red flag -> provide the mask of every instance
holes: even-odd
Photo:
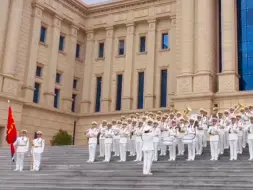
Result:
[[[11,106],[9,106],[8,115],[8,120],[6,134],[6,140],[8,144],[10,144],[11,153],[12,159],[13,161],[13,157],[15,153],[15,150],[13,144],[16,141],[17,137],[17,132],[15,123],[12,110]]]

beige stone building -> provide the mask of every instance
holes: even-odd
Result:
[[[31,138],[36,130],[42,130],[48,143],[59,128],[66,130],[71,134],[75,133],[75,144],[85,144],[86,140],[83,134],[93,120],[100,121],[104,119],[108,120],[144,110],[166,110],[170,105],[174,105],[176,109],[183,110],[187,105],[196,111],[201,107],[210,110],[214,105],[223,110],[239,103],[250,104],[253,99],[250,80],[251,66],[245,67],[246,63],[242,61],[241,50],[244,42],[250,43],[249,37],[243,37],[239,24],[244,22],[236,14],[250,9],[250,1],[247,6],[234,0],[128,0],[114,1],[97,5],[86,5],[80,0],[1,0],[0,15],[0,103],[1,107],[0,122],[0,145],[4,145],[5,128],[7,121],[8,98],[14,110],[14,115],[18,129],[26,128]],[[246,57],[250,66],[250,50]]]

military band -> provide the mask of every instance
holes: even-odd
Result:
[[[188,161],[195,161],[195,155],[201,155],[208,142],[210,143],[210,160],[218,160],[223,154],[225,149],[229,149],[230,153],[230,160],[237,160],[237,155],[242,153],[247,144],[249,149],[249,160],[253,160],[253,106],[246,107],[240,104],[235,107],[221,112],[215,107],[210,114],[202,108],[194,115],[191,109],[187,107],[182,114],[175,109],[169,110],[166,114],[160,111],[156,113],[150,112],[131,114],[129,118],[122,116],[119,121],[114,120],[109,124],[104,120],[100,126],[93,123],[91,130],[96,130],[97,132],[90,136],[89,144],[96,141],[91,139],[99,138],[100,156],[105,157],[106,162],[110,161],[111,152],[114,152],[114,156],[119,156],[119,161],[124,163],[127,159],[127,153],[129,150],[129,156],[135,157],[135,161],[140,161],[145,160],[143,174],[151,174],[151,166],[153,161],[158,161],[160,157],[167,155],[169,152],[169,161],[176,161],[176,155],[184,155],[186,146],[188,149]],[[94,162],[95,146],[94,144],[90,152],[90,157],[89,162]],[[152,151],[152,158],[150,158],[151,154],[150,151]]]

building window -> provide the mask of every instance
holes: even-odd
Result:
[[[54,107],[57,108],[59,107],[59,102],[60,90],[59,89],[55,89],[54,103]]]
[[[162,47],[160,48],[164,49],[168,49],[169,47],[169,40],[168,33],[163,33],[162,36]]]
[[[35,103],[39,103],[40,91],[40,84],[39,83],[35,83],[34,88],[35,88],[34,92],[33,101]]]
[[[124,55],[125,53],[125,40],[119,40],[119,55]]]
[[[122,87],[123,75],[121,74],[119,75],[117,75],[117,88],[116,103],[116,109],[117,111],[121,110],[122,94]]]
[[[37,77],[41,77],[42,75],[42,67],[38,66],[36,68],[36,75]]]
[[[166,107],[167,105],[167,69],[163,70],[161,70],[161,79],[160,94],[160,107]]]
[[[140,52],[146,52],[146,38],[147,37],[144,36],[140,37]]]
[[[137,108],[139,109],[143,109],[144,101],[144,72],[139,72],[138,75],[138,99]]]
[[[98,57],[100,58],[104,58],[104,42],[100,42],[102,43],[99,43],[99,48]]]
[[[45,43],[46,39],[46,36],[47,28],[43,26],[41,26],[40,37],[40,42],[41,42]]]
[[[61,35],[60,37],[59,44],[59,51],[64,51],[65,41],[65,37]]]
[[[76,94],[72,94],[72,100],[73,98],[72,105],[72,109],[71,107],[72,112],[75,112],[76,99],[77,95]]]
[[[76,89],[77,89],[78,81],[79,80],[75,79],[73,81],[73,88]]]
[[[102,77],[97,77],[96,92],[96,99],[95,108],[95,112],[100,112],[101,97],[102,83]]]
[[[60,84],[61,80],[61,74],[60,73],[56,73],[56,83]]]
[[[76,44],[76,58],[80,58],[80,44]]]

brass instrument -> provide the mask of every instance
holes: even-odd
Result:
[[[186,108],[183,113],[185,114],[183,115],[187,115],[193,110],[191,108],[187,107]]]
[[[235,113],[242,108],[246,107],[242,104],[238,103],[238,104],[235,109],[233,113],[234,114]]]

